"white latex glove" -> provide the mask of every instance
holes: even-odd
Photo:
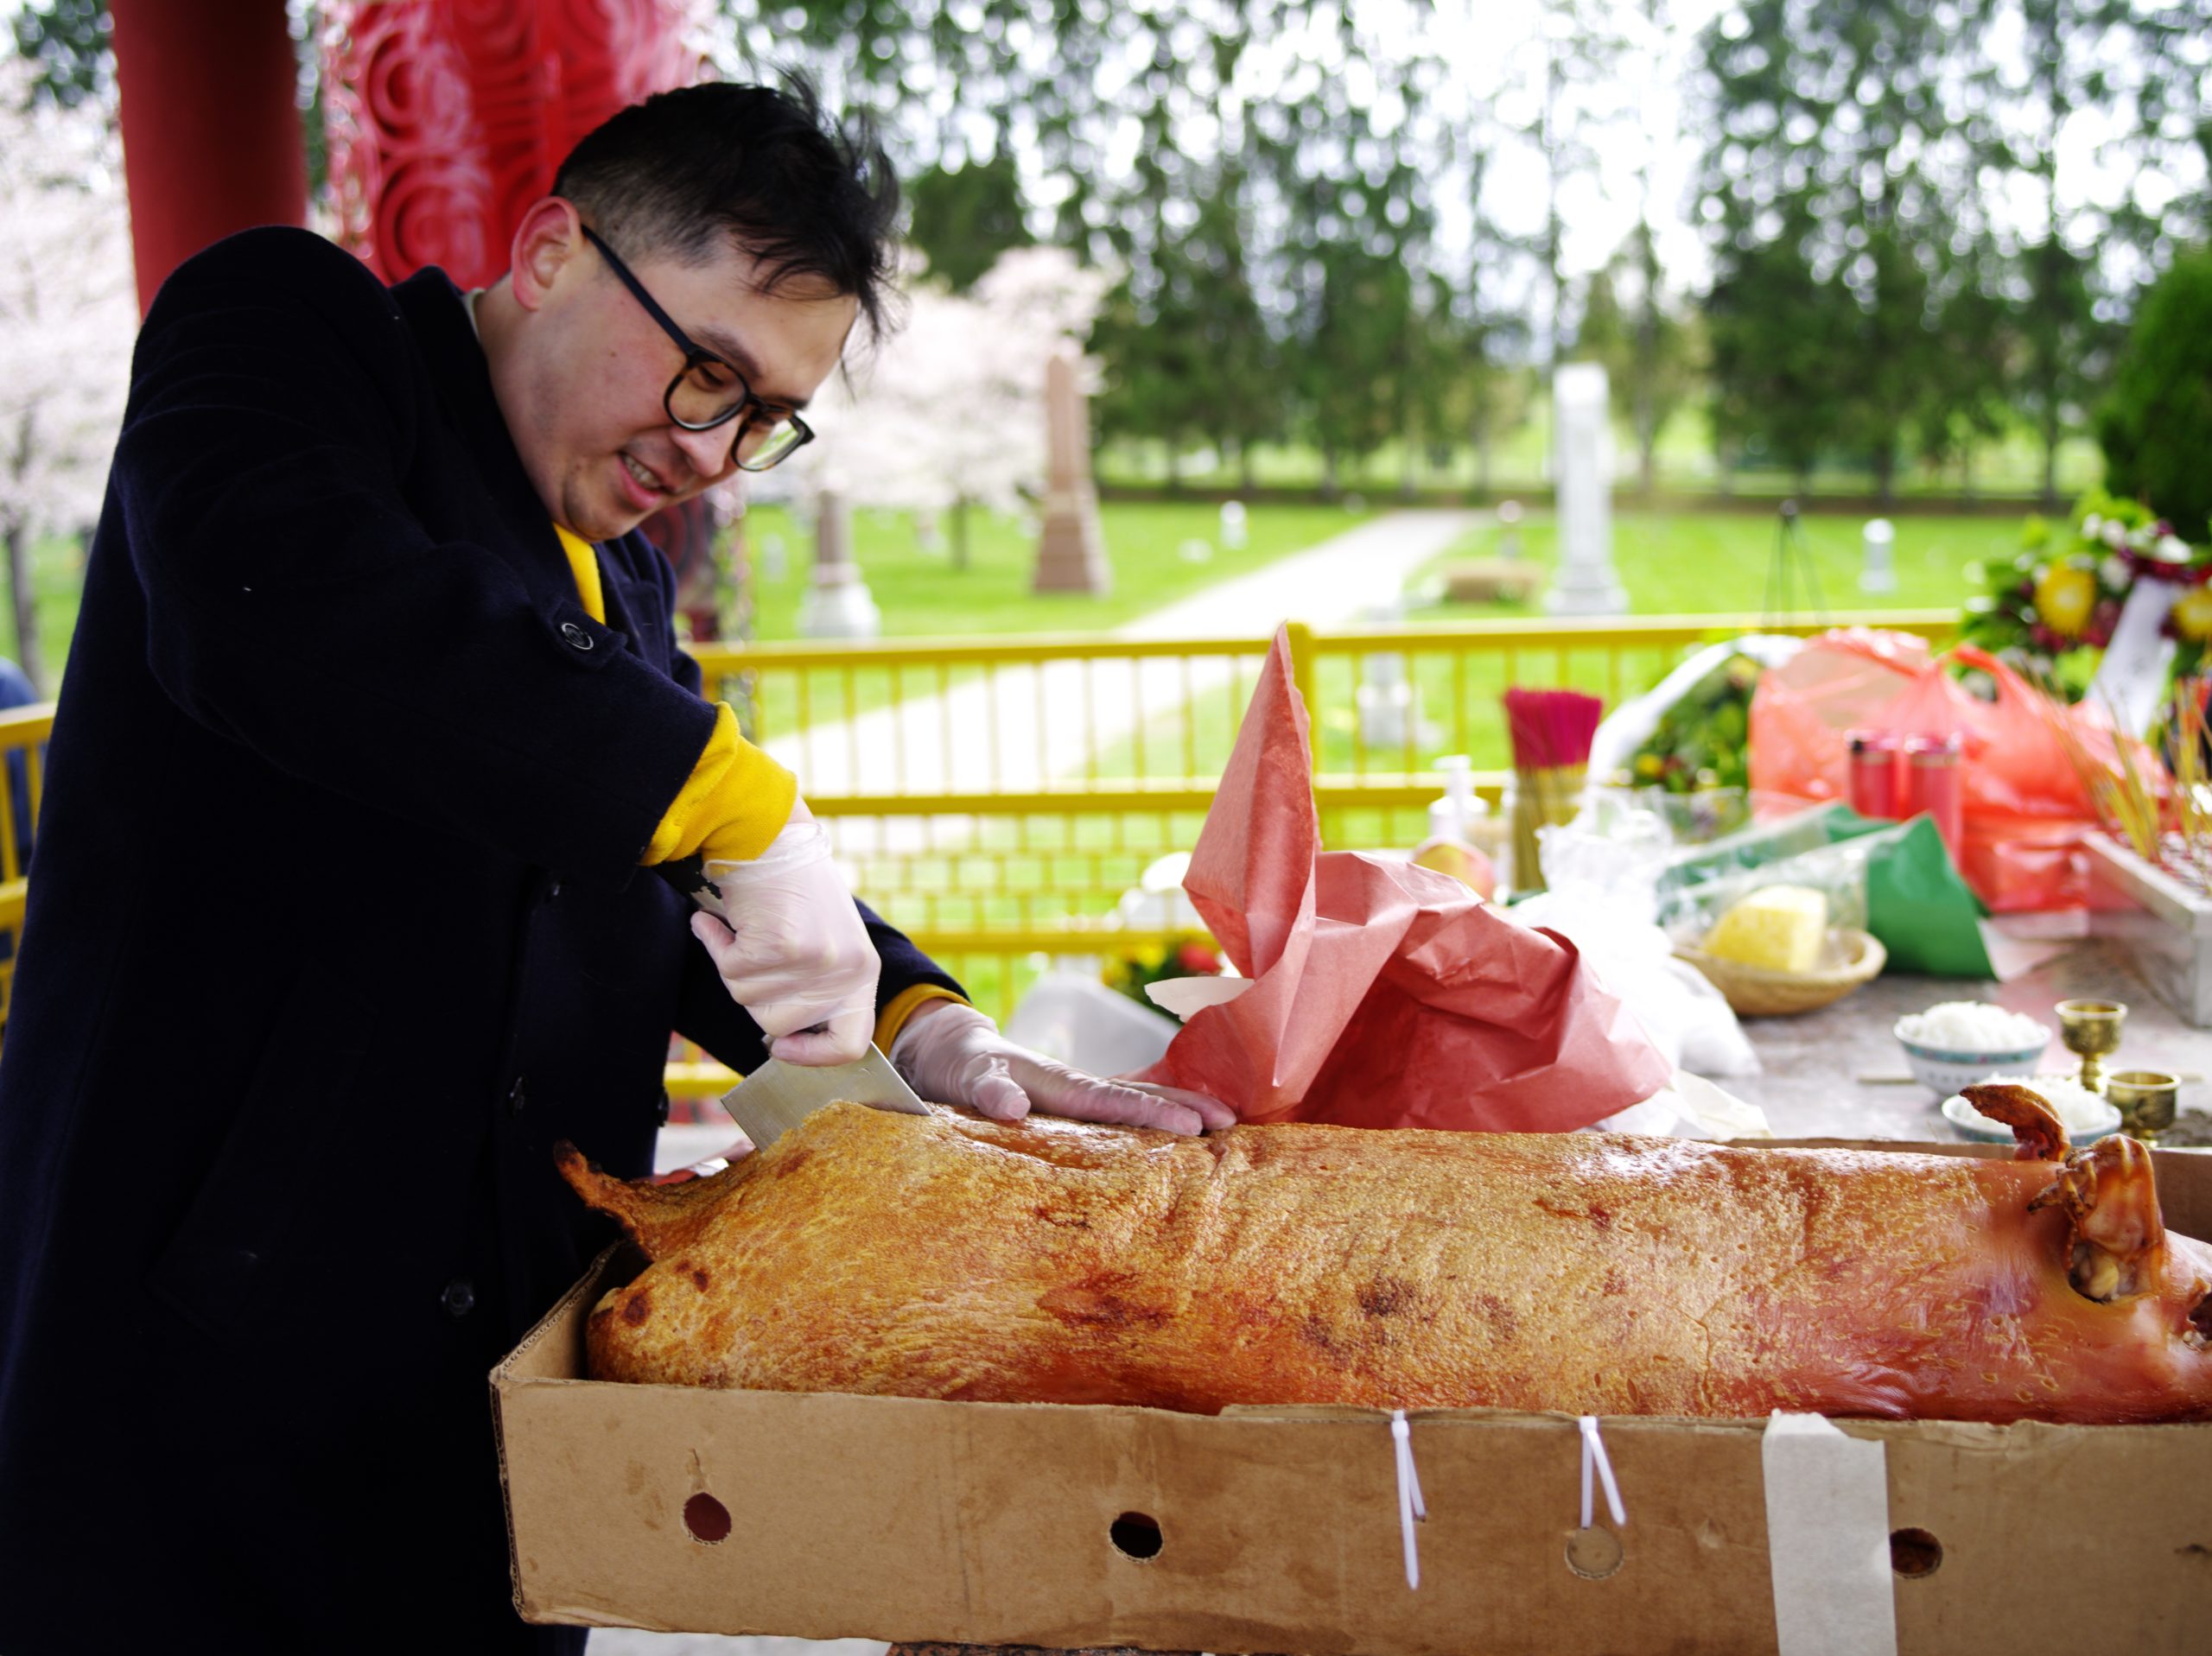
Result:
[[[1161,1086],[1093,1076],[1005,1040],[990,1018],[957,1002],[938,999],[916,1008],[893,1042],[888,1056],[896,1069],[923,1099],[969,1106],[988,1118],[1017,1120],[1031,1111],[1097,1122],[1157,1128],[1188,1134],[1234,1126],[1236,1117],[1225,1104],[1202,1094]]]
[[[690,929],[710,954],[731,996],[753,1017],[768,1039],[771,1056],[798,1064],[832,1064],[855,1062],[868,1048],[875,1019],[875,992],[880,963],[845,881],[832,861],[827,833],[802,801],[796,802],[791,819],[760,858],[741,862],[710,861],[704,866],[727,920],[705,912],[693,914]]]

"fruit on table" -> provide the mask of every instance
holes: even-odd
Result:
[[[1487,899],[1494,895],[1497,883],[1495,869],[1489,857],[1477,848],[1447,840],[1431,840],[1417,848],[1411,859],[1415,864],[1453,877]]]

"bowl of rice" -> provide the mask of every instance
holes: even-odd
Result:
[[[2051,1037],[2051,1030],[2031,1017],[1984,1002],[1950,1000],[1899,1019],[1892,1031],[1904,1051],[1911,1075],[1940,1099],[1958,1093],[1964,1086],[1993,1076],[2032,1076]]]
[[[2119,1129],[2121,1119],[2119,1109],[2068,1075],[2044,1075],[2027,1076],[1993,1075],[1981,1078],[1989,1083],[2006,1083],[2023,1086],[2042,1096],[2060,1119],[2073,1145],[2093,1143]],[[1979,1113],[1964,1096],[1954,1095],[1944,1100],[1940,1113],[1960,1131],[1980,1141],[2012,1143],[2016,1138],[2012,1127]]]

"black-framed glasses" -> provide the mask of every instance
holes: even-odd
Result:
[[[796,411],[764,402],[754,395],[742,374],[725,359],[693,342],[666,313],[604,240],[588,225],[582,226],[583,233],[623,284],[684,355],[684,364],[669,384],[663,401],[671,421],[685,430],[709,430],[737,420],[739,426],[732,441],[732,459],[741,469],[755,473],[769,470],[815,436]]]

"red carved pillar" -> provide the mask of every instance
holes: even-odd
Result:
[[[325,101],[333,188],[343,241],[389,281],[435,263],[463,287],[489,285],[506,270],[512,236],[524,210],[547,190],[558,163],[578,139],[623,105],[696,79],[700,59],[682,38],[690,8],[684,0],[339,0],[324,7]]]
[[[341,240],[389,282],[435,263],[464,289],[491,285],[507,270],[512,235],[525,208],[548,191],[558,164],[580,138],[622,106],[696,79],[701,58],[683,39],[690,9],[686,0],[336,0],[324,8],[324,86],[330,171]],[[712,617],[714,511],[702,501],[686,512],[662,511],[645,526],[689,583],[686,609],[696,618]]]
[[[296,101],[298,68],[283,0],[112,0],[111,20],[137,286],[143,313],[168,274],[186,257],[226,235],[262,224],[304,224],[307,200],[303,146]]]

